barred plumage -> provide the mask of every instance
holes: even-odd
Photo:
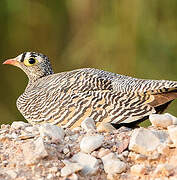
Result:
[[[67,128],[71,128],[79,126],[86,117],[91,117],[96,121],[97,125],[102,122],[109,122],[113,124],[130,123],[143,120],[153,113],[162,112],[168,105],[172,101],[177,98],[177,82],[164,80],[148,80],[138,79],[101,70],[90,68],[78,69],[73,71],[54,74],[49,61],[47,57],[39,53],[29,52],[20,55],[16,58],[12,60],[7,60],[4,64],[13,64],[23,69],[29,78],[29,82],[23,94],[17,99],[17,107],[24,117],[32,124],[49,122]]]

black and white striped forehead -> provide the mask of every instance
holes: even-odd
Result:
[[[40,53],[32,52],[25,52],[21,54],[17,57],[18,59],[18,61],[22,62],[25,60],[23,59],[36,58],[40,61],[41,60],[42,62],[43,59],[48,60],[48,57],[47,56]]]

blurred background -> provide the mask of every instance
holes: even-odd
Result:
[[[146,79],[164,79],[177,80],[177,1],[173,0],[169,1],[165,0],[101,0],[26,0],[0,0],[0,96],[0,124],[5,123],[10,123],[16,120],[24,120],[16,107],[16,100],[26,87],[28,80],[26,76],[22,71],[15,67],[2,65],[2,63],[5,59],[14,57],[25,51],[35,51],[43,53],[49,56],[55,72],[66,71],[84,67],[93,67],[113,72]],[[177,116],[177,103],[174,102],[167,111],[174,115]]]

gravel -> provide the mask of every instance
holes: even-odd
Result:
[[[101,132],[97,130],[92,119],[87,118],[81,128],[77,128],[73,130],[67,129],[63,130],[62,128],[49,124],[34,126],[27,123],[19,122],[15,122],[11,125],[1,125],[0,132],[0,179],[7,180],[15,179],[20,180],[34,179],[45,180],[49,179],[54,180],[63,179],[82,180],[115,179],[177,179],[177,127],[175,124],[165,127],[153,126],[146,128],[139,128],[133,129],[122,127],[116,130],[117,129],[106,128]],[[175,119],[173,116],[173,123]]]

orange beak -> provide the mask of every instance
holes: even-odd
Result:
[[[3,63],[3,64],[7,64],[15,66],[19,67],[17,66],[19,66],[19,62],[14,58],[15,59],[9,59],[4,62]]]

